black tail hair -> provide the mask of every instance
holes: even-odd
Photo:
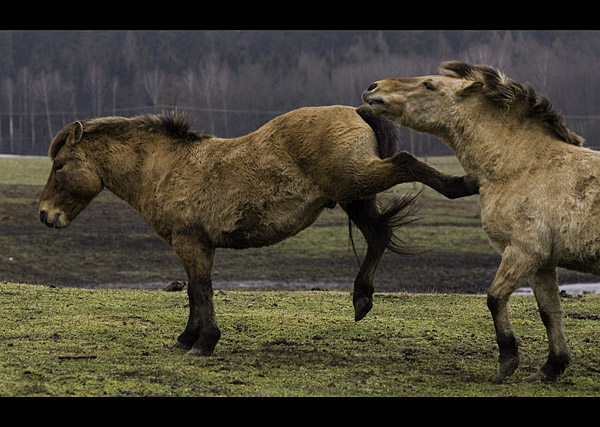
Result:
[[[409,193],[401,196],[395,196],[382,207],[376,198],[352,201],[347,205],[346,210],[349,217],[349,235],[353,250],[358,262],[360,263],[353,236],[353,223],[362,226],[372,244],[380,245],[399,255],[406,256],[413,256],[420,255],[429,251],[418,246],[409,244],[396,233],[399,229],[419,219],[415,216],[417,209],[415,202],[420,193],[414,194]]]

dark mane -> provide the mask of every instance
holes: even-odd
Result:
[[[104,117],[76,122],[71,123],[58,132],[52,141],[48,153],[50,159],[54,160],[60,150],[65,144],[74,125],[78,123],[82,125],[84,134],[90,134],[100,132],[110,132],[114,134],[131,132],[136,129],[151,132],[161,133],[177,143],[187,143],[201,141],[212,136],[191,130],[191,125],[188,120],[186,114],[174,110],[173,112],[161,114],[150,114],[128,118],[126,117]]]
[[[114,134],[131,132],[136,129],[151,132],[161,133],[177,143],[188,143],[200,141],[211,137],[210,135],[206,135],[199,132],[193,131],[185,113],[175,111],[162,114],[151,114],[129,118],[121,117],[105,117],[76,122],[71,123],[57,133],[49,148],[49,157],[53,160],[66,142],[72,128],[77,122],[83,126],[84,134],[90,134],[100,132],[109,132]]]
[[[485,83],[483,89],[486,97],[506,110],[517,107],[523,107],[526,115],[541,121],[552,134],[567,143],[578,146],[583,144],[583,138],[576,134],[565,126],[563,114],[554,109],[549,99],[541,94],[537,94],[530,84],[521,84],[507,77],[496,69],[486,65],[473,65],[458,61],[450,61],[441,64],[440,71],[442,75]]]
[[[93,119],[83,122],[84,133],[103,132],[125,132],[135,129],[143,130],[149,132],[161,133],[174,140],[182,142],[196,142],[210,137],[210,136],[191,130],[191,125],[186,114],[177,111],[160,114],[151,114],[129,118],[117,117],[109,117]]]

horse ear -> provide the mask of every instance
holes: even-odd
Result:
[[[469,81],[457,92],[459,96],[466,96],[475,92],[479,90],[484,84],[483,82],[475,81]]]
[[[71,142],[73,143],[77,143],[82,138],[83,132],[83,126],[81,122],[77,121],[73,123],[73,126],[71,132]]]

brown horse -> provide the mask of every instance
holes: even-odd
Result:
[[[479,182],[482,225],[491,242],[502,254],[502,262],[488,292],[487,303],[493,317],[500,354],[499,370],[494,382],[500,382],[518,367],[517,341],[508,318],[507,305],[510,295],[527,280],[533,288],[549,341],[549,357],[539,371],[525,379],[553,381],[568,367],[570,355],[562,329],[562,311],[559,297],[556,266],[600,275],[600,153],[581,147],[583,139],[565,127],[563,116],[553,109],[549,100],[535,92],[531,86],[518,83],[488,66],[479,66],[454,61],[441,64],[441,75],[381,80],[370,85],[362,97],[376,113],[417,130],[437,135],[453,150],[467,173]]]
[[[395,135],[389,128],[397,125],[376,116],[365,106],[358,112],[352,107],[332,106],[299,109],[277,117],[254,132],[238,138],[223,139],[194,132],[182,117],[177,114],[128,118],[109,117],[71,123],[59,132],[52,141],[49,151],[53,166],[40,200],[40,218],[48,227],[65,228],[91,200],[105,187],[134,207],[162,239],[173,247],[180,258],[188,276],[189,318],[185,331],[177,338],[176,346],[188,349],[191,355],[210,355],[220,337],[213,306],[211,272],[216,247],[243,248],[271,245],[297,233],[314,222],[323,209],[340,205],[365,236],[367,252],[355,281],[353,300],[356,320],[361,319],[371,308],[375,270],[386,248],[402,254],[408,250],[393,238],[393,230],[403,224],[413,205],[414,196],[395,198],[384,208],[379,207],[374,195],[401,182],[420,181],[452,198],[472,194],[478,189],[471,179],[444,175],[404,152],[393,154]]]

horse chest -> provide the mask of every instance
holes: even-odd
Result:
[[[515,191],[487,187],[480,190],[480,198],[482,227],[493,245],[500,251],[510,244],[515,244],[518,239],[534,239],[539,225],[540,217],[535,215],[535,201],[526,193],[519,193]]]

